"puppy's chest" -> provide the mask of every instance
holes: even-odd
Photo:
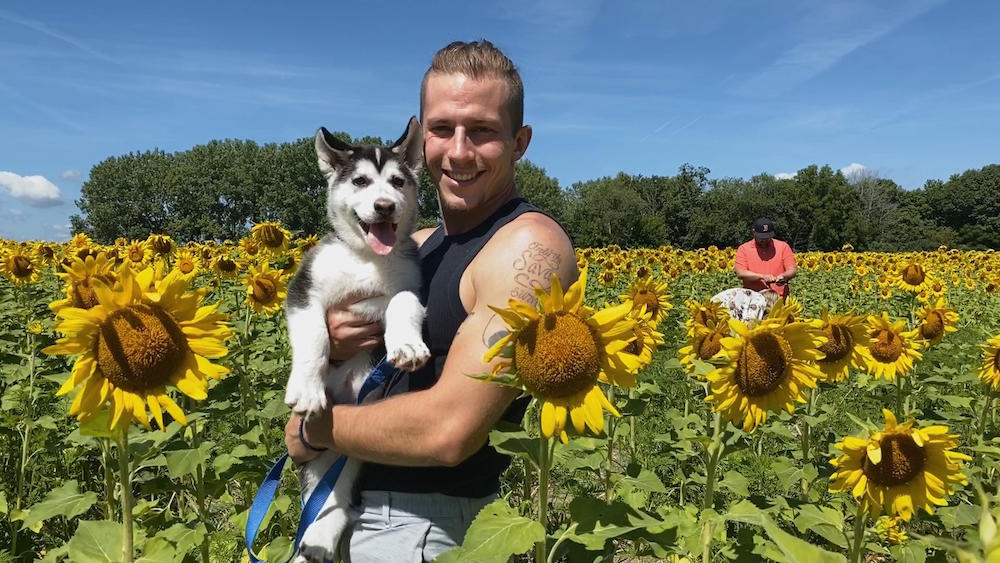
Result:
[[[419,270],[416,264],[400,257],[389,256],[375,260],[362,259],[349,250],[338,245],[330,245],[321,248],[312,266],[311,277],[313,281],[314,296],[326,301],[330,299],[336,300],[351,294],[360,293],[377,293],[391,295],[405,289],[412,289],[419,284]]]

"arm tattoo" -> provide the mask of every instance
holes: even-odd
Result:
[[[495,343],[508,334],[508,330],[504,322],[500,319],[498,315],[494,313],[490,318],[483,330],[482,337],[483,344],[488,348],[492,347]]]
[[[562,259],[559,253],[537,242],[532,242],[529,246],[513,263],[515,287],[511,290],[511,297],[526,303],[537,305],[538,301],[534,293],[534,288],[547,286],[553,274],[556,273]]]

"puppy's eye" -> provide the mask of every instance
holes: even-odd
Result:
[[[360,187],[365,187],[370,184],[370,180],[364,176],[357,176],[352,181],[353,185]]]
[[[392,176],[389,181],[392,186],[397,189],[401,189],[405,184],[405,180],[402,177],[396,176]]]

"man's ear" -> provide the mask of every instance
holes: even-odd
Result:
[[[530,125],[523,125],[516,133],[514,139],[514,160],[515,162],[521,159],[527,150],[532,137],[532,129]]]

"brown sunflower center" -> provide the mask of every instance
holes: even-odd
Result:
[[[89,309],[99,304],[96,294],[91,284],[91,280],[95,278],[99,280],[109,287],[113,285],[115,280],[114,276],[109,274],[96,274],[85,278],[72,284],[71,295],[71,300],[73,307],[84,309]]]
[[[699,358],[706,361],[715,356],[721,349],[721,339],[724,337],[720,331],[712,331],[701,340],[698,345],[697,352]]]
[[[825,357],[819,360],[819,362],[828,363],[836,362],[846,357],[850,352],[854,344],[854,337],[850,330],[842,324],[834,323],[824,329],[824,334],[827,338],[827,342],[819,347],[819,351],[825,353]]]
[[[55,255],[54,249],[46,245],[41,245],[43,246],[38,247],[38,254],[47,260],[51,260]]]
[[[928,313],[923,320],[920,326],[920,333],[921,337],[927,340],[933,340],[941,336],[945,330],[944,318],[940,312],[935,310]]]
[[[143,261],[145,256],[145,252],[143,248],[137,247],[131,247],[128,252],[128,259],[132,262],[139,263]]]
[[[154,251],[159,254],[166,254],[170,252],[172,248],[172,242],[168,239],[164,237],[160,236],[155,236],[151,241],[151,246]]]
[[[279,248],[285,241],[285,237],[281,229],[274,225],[265,225],[259,228],[258,233],[259,239],[263,244],[269,248]]]
[[[908,264],[903,270],[901,276],[904,282],[912,286],[916,286],[922,284],[926,278],[926,274],[923,268],[917,264]]]
[[[862,470],[869,480],[878,485],[885,486],[895,486],[905,484],[922,472],[925,464],[925,452],[913,439],[909,434],[899,433],[885,436],[880,440],[881,460],[879,464],[873,464],[866,454],[862,459]]]
[[[184,274],[189,274],[194,271],[196,265],[193,259],[186,258],[178,261],[177,268]]]
[[[639,266],[636,272],[636,279],[645,279],[651,276],[651,270],[646,266]]]
[[[252,282],[252,294],[254,300],[265,305],[273,303],[277,297],[277,287],[273,280],[263,277],[256,277]]]
[[[523,329],[516,338],[514,360],[519,378],[528,390],[540,396],[557,398],[569,396],[588,389],[597,381],[601,368],[597,340],[590,326],[576,315],[558,312],[548,314]]]
[[[769,393],[778,387],[787,377],[787,370],[792,357],[791,346],[785,338],[778,333],[762,332],[751,335],[740,350],[736,365],[735,374],[736,383],[745,396],[756,397]]]
[[[187,341],[178,324],[167,312],[154,305],[137,304],[111,312],[99,328],[97,348],[97,364],[104,376],[116,387],[133,392],[144,393],[163,385],[183,366],[185,357],[189,350]]]
[[[873,338],[869,348],[870,352],[874,359],[882,363],[893,363],[903,354],[903,345],[902,338],[892,330],[888,329],[878,329],[872,336]]]
[[[13,256],[10,262],[10,271],[16,278],[25,278],[30,276],[33,274],[34,270],[33,264],[29,258],[23,255],[18,254]]]
[[[223,273],[232,273],[237,270],[237,266],[236,262],[228,258],[222,258],[217,261],[216,265],[218,270]]]
[[[633,308],[637,309],[644,305],[645,305],[647,313],[651,314],[651,318],[656,319],[659,312],[659,303],[658,296],[653,292],[646,290],[639,290],[633,298]]]

